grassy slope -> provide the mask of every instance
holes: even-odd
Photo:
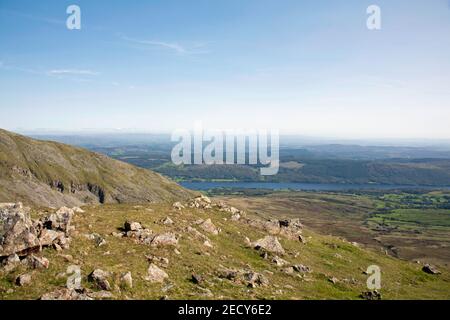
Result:
[[[20,200],[33,205],[48,205],[79,204],[85,202],[95,202],[95,195],[84,190],[74,193],[69,192],[72,184],[84,186],[91,185],[101,188],[105,194],[105,202],[141,202],[167,200],[190,197],[191,193],[169,180],[154,172],[140,168],[79,148],[53,142],[39,141],[5,131],[0,129],[0,201]],[[48,186],[56,180],[64,186],[63,194]]]
[[[423,273],[420,265],[403,261],[369,250],[361,249],[335,237],[323,236],[307,230],[303,233],[309,239],[306,245],[284,238],[280,240],[287,253],[283,258],[294,264],[300,263],[311,267],[314,272],[301,279],[297,276],[283,273],[280,268],[259,256],[257,251],[244,245],[244,235],[253,241],[266,235],[239,222],[230,222],[228,214],[213,210],[185,209],[182,213],[175,211],[170,206],[159,204],[153,204],[139,207],[124,205],[109,205],[85,208],[88,212],[75,216],[76,233],[70,249],[62,253],[72,255],[83,270],[83,285],[89,287],[86,277],[95,267],[114,272],[113,283],[117,283],[117,277],[122,272],[131,271],[135,285],[133,289],[114,292],[115,298],[154,299],[167,295],[172,299],[194,299],[205,298],[201,289],[189,280],[193,272],[204,275],[206,281],[202,286],[211,290],[215,299],[328,299],[357,299],[359,294],[366,289],[366,276],[361,272],[374,263],[382,268],[382,289],[383,299],[450,299],[450,273],[443,268],[443,274],[434,276]],[[42,254],[50,260],[50,269],[35,274],[32,287],[16,288],[12,283],[15,275],[19,274],[21,269],[6,277],[0,277],[0,299],[35,299],[44,293],[64,285],[66,279],[57,279],[56,274],[65,271],[69,263],[51,249],[46,249]],[[157,232],[172,231],[181,234],[179,249],[182,255],[176,255],[172,248],[155,248],[135,243],[129,239],[119,239],[108,235],[121,227],[126,219],[140,221],[147,227]],[[247,266],[258,272],[271,271],[274,275],[266,274],[271,286],[252,289],[218,278],[215,273],[220,266],[243,269]],[[214,245],[214,249],[205,249],[201,240],[196,240],[183,230],[197,219],[211,217],[214,224],[223,229],[219,236],[209,236]],[[148,264],[145,258],[146,253],[169,258],[170,264],[166,270],[170,277],[166,284],[152,284],[143,280]],[[96,232],[106,237],[108,245],[97,247],[82,234]],[[357,284],[343,283],[333,284],[327,280],[332,276],[342,279],[355,279]],[[175,223],[169,226],[162,225],[159,221],[169,215]],[[161,289],[171,282],[173,287],[165,292]],[[6,294],[8,288],[14,288],[14,293]],[[343,257],[335,257],[336,252]]]

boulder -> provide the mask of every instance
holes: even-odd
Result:
[[[175,234],[169,232],[167,233],[159,234],[153,237],[151,241],[151,245],[154,246],[175,246],[178,244],[178,240]]]
[[[199,226],[205,231],[209,233],[214,235],[218,235],[220,231],[220,229],[215,226],[212,222],[211,219],[206,219],[208,220],[203,221]]]
[[[133,287],[133,280],[131,272],[127,272],[123,274],[122,274],[120,279],[121,285],[123,288],[130,289]]]
[[[124,225],[124,228],[126,232],[131,231],[138,231],[144,228],[142,226],[139,222],[126,221]]]
[[[2,261],[1,266],[1,270],[5,271],[6,272],[10,272],[16,268],[20,263],[20,259],[18,255],[16,254],[12,254]]]
[[[71,229],[71,223],[74,213],[75,212],[71,209],[66,207],[61,207],[56,213],[52,214],[44,220],[44,224],[45,228],[64,232],[67,234]]]
[[[32,280],[32,274],[30,273],[26,273],[28,274],[23,274],[18,276],[15,281],[16,285],[21,286],[25,286],[31,284]]]
[[[48,269],[49,265],[49,261],[47,258],[43,257],[39,257],[32,254],[32,255],[27,256],[23,261],[22,259],[22,263],[33,269]]]
[[[434,266],[429,264],[425,264],[422,269],[424,272],[429,274],[436,275],[442,273]]]
[[[168,274],[157,266],[155,264],[151,263],[148,268],[147,273],[147,277],[145,277],[146,282],[147,281],[161,283],[167,278],[168,278]]]
[[[88,276],[88,280],[94,283],[99,289],[108,291],[111,290],[111,286],[107,278],[109,275],[108,273],[100,269],[96,269]]]
[[[24,252],[30,249],[39,248],[40,244],[38,237],[39,231],[35,226],[30,216],[28,208],[23,208],[22,204],[14,204],[8,203],[6,204],[0,204],[0,257],[6,257],[18,253]]]
[[[263,249],[269,252],[277,254],[284,254],[285,252],[283,248],[278,240],[278,238],[274,236],[267,236],[261,239],[260,239],[253,243],[253,247],[258,250],[262,248]]]

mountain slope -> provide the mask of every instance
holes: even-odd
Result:
[[[191,192],[156,173],[127,164],[97,153],[55,142],[39,141],[0,129],[0,202],[22,201],[32,205],[47,206],[78,205],[90,203],[128,203],[170,201],[176,199],[184,199],[192,196]]]

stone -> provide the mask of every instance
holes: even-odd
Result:
[[[124,225],[124,228],[126,232],[131,231],[138,231],[144,228],[142,226],[139,222],[126,221]]]
[[[171,206],[174,208],[178,210],[181,210],[185,208],[185,206],[180,203],[182,202],[176,202]]]
[[[149,263],[154,263],[159,265],[164,268],[167,268],[169,265],[169,259],[164,257],[159,257],[152,255],[146,255],[146,257]]]
[[[208,219],[204,221],[199,225],[201,229],[202,229],[207,232],[214,235],[218,235],[220,231],[220,229],[215,226],[212,222],[211,219],[208,218]]]
[[[269,283],[268,279],[263,275],[262,274],[251,271],[252,272],[248,272],[243,275],[244,281],[246,281],[248,286],[252,288],[258,287],[261,286],[267,286]]]
[[[203,282],[203,277],[201,275],[197,274],[192,274],[191,281],[195,284],[201,284],[199,283]]]
[[[436,275],[442,273],[434,266],[429,264],[425,264],[422,269],[423,272],[424,270],[424,272],[429,274]]]
[[[77,265],[69,265],[64,275],[71,275],[67,278],[66,283],[66,288],[69,289],[81,289],[81,268]]]
[[[283,266],[287,264],[288,263],[287,261],[283,259],[278,256],[274,256],[271,261],[274,263],[278,266]]]
[[[170,225],[174,223],[172,219],[169,217],[165,217],[167,218],[163,219],[162,223],[165,225]]]
[[[8,272],[10,272],[16,268],[20,263],[20,259],[18,255],[16,254],[12,254],[2,261],[2,262],[1,266],[3,271]]]
[[[260,239],[253,243],[253,247],[258,250],[262,248],[263,249],[269,252],[277,254],[283,254],[286,252],[285,251],[278,240],[278,238],[274,236],[267,236],[261,239]]]
[[[367,300],[381,300],[382,297],[380,292],[376,290],[372,291],[363,292],[360,296],[361,298]]]
[[[63,232],[46,229],[43,229],[40,234],[39,237],[40,245],[43,246],[49,246],[53,244],[58,239],[61,237],[64,237],[65,235]]]
[[[145,280],[148,281],[152,282],[161,283],[167,278],[168,278],[168,274],[157,266],[155,264],[151,263],[148,268],[147,273],[147,277],[145,277]]]
[[[328,281],[334,284],[337,284],[339,281],[340,280],[335,277],[332,277],[328,279]]]
[[[109,299],[113,298],[113,294],[112,293],[108,291],[103,290],[101,291],[95,292],[91,292],[87,293],[87,296],[96,300]]]
[[[133,288],[133,280],[131,272],[127,272],[123,274],[122,275],[120,279],[121,284],[123,288],[129,289]]]
[[[85,213],[85,211],[78,207],[73,207],[72,210],[76,213]]]
[[[64,288],[62,289],[58,289],[54,291],[45,294],[41,296],[40,300],[93,300],[92,298],[87,295],[81,290],[76,290]]]
[[[48,269],[49,265],[49,261],[48,259],[44,257],[40,257],[33,255],[28,255],[23,261],[22,259],[22,263],[28,266],[33,269]]]
[[[23,274],[18,276],[15,281],[16,285],[21,286],[25,286],[31,284],[32,280],[32,276],[31,273],[26,273],[28,274]]]
[[[16,253],[21,253],[28,250],[41,247],[38,237],[38,233],[39,231],[31,219],[28,208],[23,208],[22,204],[4,203],[0,205],[0,257],[6,257]]]
[[[100,269],[96,269],[88,276],[88,280],[94,283],[99,289],[108,291],[111,290],[111,286],[107,278],[109,275],[108,273]]]
[[[169,232],[169,233],[158,234],[152,238],[151,243],[152,246],[175,246],[178,244],[178,240],[175,234]]]
[[[309,273],[313,271],[310,268],[310,267],[300,264],[292,266],[295,271],[301,273]]]
[[[66,207],[61,207],[56,213],[52,214],[48,217],[45,219],[44,224],[45,228],[53,230],[65,232],[67,234],[71,229],[71,223],[74,213],[75,212],[71,209]]]

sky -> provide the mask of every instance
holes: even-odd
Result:
[[[30,130],[95,131],[111,130],[157,132],[170,132],[176,129],[191,129],[199,120],[206,129],[277,129],[284,133],[343,138],[403,138],[450,139],[450,0],[444,0],[370,0],[330,0],[326,1],[274,0],[88,0],[84,1],[22,0],[0,0],[0,128],[16,131]],[[74,4],[81,8],[81,30],[70,30],[66,28],[67,7]],[[377,4],[381,10],[381,30],[369,30],[366,25],[368,5]]]

